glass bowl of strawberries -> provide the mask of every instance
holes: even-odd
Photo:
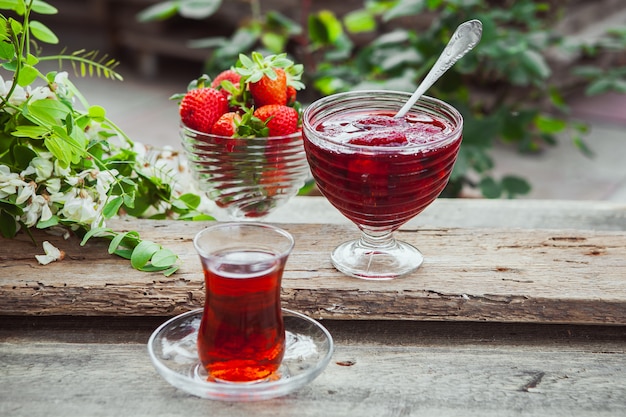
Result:
[[[301,107],[296,98],[297,90],[304,88],[300,80],[302,73],[302,65],[296,65],[283,54],[264,57],[254,51],[250,57],[241,54],[236,65],[211,79],[206,75],[192,82],[185,94],[178,96],[182,143],[191,173],[198,189],[205,194],[214,205],[214,214],[217,219],[244,220],[258,220],[264,217],[296,195],[310,177],[310,172],[303,146],[301,130]]]

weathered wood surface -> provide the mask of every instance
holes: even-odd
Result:
[[[161,323],[162,318],[61,318],[47,317],[13,318],[9,326],[0,316],[0,381],[0,415],[16,417],[50,416],[201,416],[258,417],[425,416],[619,416],[626,415],[626,327],[612,326],[536,325],[473,323],[322,321],[335,337],[336,351],[327,369],[312,383],[288,396],[258,403],[232,403],[203,400],[179,391],[160,378],[149,361],[145,344],[151,331]]]
[[[353,279],[340,274],[330,265],[329,252],[340,242],[356,236],[357,232],[353,226],[332,224],[283,224],[296,237],[296,247],[288,262],[283,281],[283,306],[298,310],[317,318],[338,319],[386,319],[604,324],[626,324],[626,233],[619,231],[431,228],[419,229],[407,225],[396,236],[421,248],[426,260],[424,265],[414,274],[392,281],[372,282]],[[183,262],[181,270],[171,277],[134,271],[126,261],[107,255],[106,243],[94,241],[81,248],[76,239],[68,240],[37,234],[39,239],[48,239],[66,252],[65,260],[45,266],[39,266],[33,256],[36,249],[25,235],[13,240],[0,240],[0,315],[54,315],[169,316],[203,306],[203,281],[199,265],[191,240],[204,223],[133,221],[116,221],[109,224],[117,230],[138,230],[145,239],[155,240],[179,254]]]

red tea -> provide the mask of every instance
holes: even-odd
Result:
[[[284,261],[274,253],[262,251],[242,250],[227,250],[222,252],[214,253],[210,262],[202,258],[205,279],[206,293],[205,306],[198,337],[198,348],[200,360],[207,371],[210,379],[234,382],[247,382],[267,379],[278,370],[284,354],[285,344],[285,334],[280,303],[280,292]]]
[[[441,141],[454,129],[449,123],[429,115],[412,113],[401,119],[393,118],[394,113],[386,111],[376,111],[360,112],[355,111],[336,115],[332,115],[312,127],[328,141],[321,141],[305,130],[305,146],[312,173],[321,192],[334,206],[355,223],[364,227],[394,230],[426,208],[441,192],[446,185],[457,155],[461,140],[461,134],[453,140]]]

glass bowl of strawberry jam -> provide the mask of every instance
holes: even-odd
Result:
[[[301,131],[285,136],[274,136],[258,138],[236,138],[205,133],[181,125],[182,143],[191,173],[196,185],[214,205],[211,212],[219,220],[260,220],[291,199],[304,185],[310,174],[303,146]]]
[[[361,230],[360,238],[340,244],[331,255],[332,264],[342,272],[353,277],[376,280],[397,278],[415,270],[423,263],[423,256],[417,248],[394,238],[393,232],[422,211],[438,197],[447,184],[461,144],[463,120],[459,112],[447,103],[428,97],[422,97],[403,118],[393,117],[409,98],[411,94],[402,92],[369,90],[335,94],[318,100],[308,106],[303,115],[303,131],[304,145],[311,171],[319,189],[329,202]]]

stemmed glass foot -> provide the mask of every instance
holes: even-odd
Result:
[[[396,240],[389,234],[379,237],[375,237],[363,232],[362,238],[345,242],[336,247],[331,256],[332,263],[338,270],[350,276],[363,279],[374,280],[388,280],[405,275],[419,268],[423,262],[423,256],[419,250],[408,243]]]

